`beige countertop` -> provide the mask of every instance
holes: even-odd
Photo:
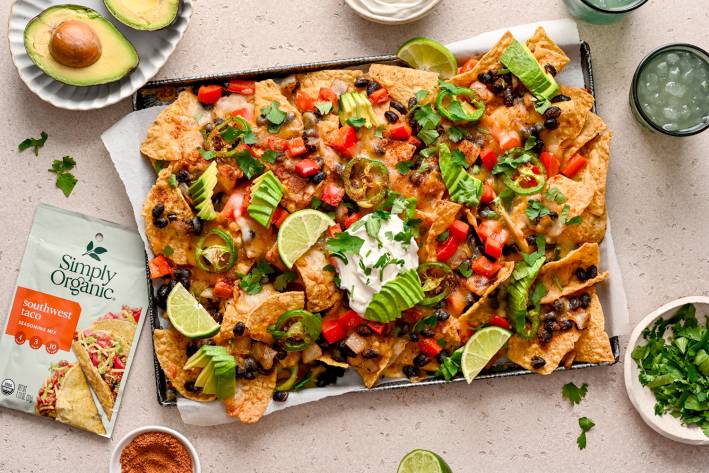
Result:
[[[709,449],[672,443],[645,426],[628,401],[622,377],[623,365],[542,376],[526,376],[462,384],[340,396],[268,416],[255,426],[230,425],[205,429],[183,425],[175,409],[159,407],[156,400],[150,338],[145,326],[112,441],[12,411],[0,408],[0,472],[106,472],[111,448],[129,429],[156,423],[176,428],[191,439],[200,453],[204,472],[393,472],[404,453],[418,447],[435,450],[446,458],[455,471],[694,472],[707,471]],[[706,0],[653,0],[620,23],[612,26],[579,25],[582,38],[591,44],[599,111],[614,133],[608,188],[609,212],[633,322],[669,300],[692,294],[709,295],[709,132],[680,140],[653,134],[637,126],[628,108],[628,87],[637,63],[651,48],[670,42],[690,42],[709,50],[709,11]],[[200,0],[186,35],[158,77],[164,78],[392,52],[403,40],[420,34],[448,42],[507,25],[566,17],[562,0],[445,0],[427,17],[412,25],[389,27],[364,22],[340,0]],[[45,202],[134,226],[127,197],[98,135],[132,109],[129,99],[100,111],[83,113],[58,110],[36,98],[18,78],[5,43],[0,54],[2,82],[0,140],[3,156],[0,160],[0,242],[0,299],[4,310],[8,306],[35,206]],[[55,186],[49,163],[66,154],[76,157],[78,184],[68,200]],[[570,381],[589,384],[589,393],[581,405],[571,408],[560,395],[561,386]],[[18,155],[17,144],[27,136],[36,136],[45,129],[50,137],[39,158],[28,152]],[[579,452],[576,442],[579,416],[589,416],[597,425],[588,435],[588,448]],[[8,1],[1,12],[2,38],[7,36]]]

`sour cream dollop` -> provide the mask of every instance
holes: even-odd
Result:
[[[429,7],[432,3],[437,3],[433,0],[352,0],[352,3],[369,14],[379,17],[403,20],[417,16],[424,10]]]
[[[345,252],[346,262],[339,258],[335,258],[337,271],[340,277],[340,287],[348,291],[350,308],[362,315],[374,296],[385,283],[393,279],[402,271],[418,268],[418,245],[412,237],[406,241],[397,241],[395,237],[405,231],[404,223],[397,215],[391,215],[386,219],[380,218],[375,214],[368,214],[345,232],[364,241],[358,253]],[[368,219],[376,218],[380,220],[381,225],[374,238],[368,233],[366,224]]]

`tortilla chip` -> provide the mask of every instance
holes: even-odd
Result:
[[[575,346],[576,357],[576,361],[593,363],[612,362],[615,360],[610,343],[609,337],[605,331],[604,324],[604,314],[598,297],[594,291],[591,295],[591,303],[588,309],[590,313],[590,318],[585,330],[581,331],[580,337]]]
[[[108,384],[102,378],[99,372],[94,366],[90,359],[89,355],[79,341],[72,342],[72,349],[83,372],[99,400],[109,420],[112,418],[112,410],[114,405],[115,399]]]
[[[564,203],[559,203],[554,200],[545,200],[545,206],[559,215],[561,215],[564,207],[569,207],[567,218],[569,219],[581,215],[591,202],[595,192],[595,187],[590,178],[579,181],[572,180],[560,174],[551,177],[547,182],[547,191],[554,188],[558,190],[565,198]]]
[[[570,60],[563,50],[549,37],[543,27],[539,26],[536,30],[532,37],[529,38],[526,45],[540,64],[543,66],[550,64],[560,73]]]
[[[246,317],[246,324],[248,336],[253,339],[263,342],[270,345],[274,340],[272,334],[267,331],[268,327],[276,323],[277,319],[284,313],[290,310],[303,309],[305,305],[305,297],[304,292],[298,291],[278,293],[269,296],[257,306],[250,311]]]
[[[325,353],[320,356],[317,360],[329,366],[338,367],[346,369],[351,366],[347,363],[341,362],[334,360],[330,354]]]
[[[124,348],[124,353],[127,354],[130,352],[135,333],[136,324],[123,320],[117,320],[100,320],[93,322],[90,328],[93,330],[102,330],[110,332],[121,340]]]
[[[578,224],[566,226],[563,232],[559,238],[559,242],[566,242],[575,244],[590,243],[598,243],[603,240],[605,233],[607,220],[605,210],[602,216],[593,215],[588,208],[581,216],[581,222]]]
[[[95,405],[88,385],[80,367],[76,365],[67,370],[61,385],[56,394],[56,420],[63,423],[105,436],[106,432]]]
[[[300,112],[288,100],[281,92],[280,88],[272,79],[262,81],[256,82],[254,95],[255,113],[260,114],[262,109],[267,108],[274,102],[278,103],[279,109],[287,113],[291,112],[295,114],[295,118],[289,123],[281,126],[277,136],[281,138],[301,137],[303,129],[303,122]],[[265,128],[259,126],[258,130],[264,137],[269,135]]]
[[[606,180],[610,155],[610,142],[612,134],[609,131],[598,136],[586,145],[583,149],[588,162],[584,170],[584,180],[588,179],[594,183],[595,192],[589,206],[589,211],[596,216],[601,216],[605,215],[606,207],[605,197],[606,187]]]
[[[420,90],[425,90],[429,92],[429,96],[434,96],[438,85],[438,73],[425,71],[404,67],[379,64],[372,64],[368,72],[369,76],[386,88],[391,98],[405,104]]]
[[[155,121],[148,130],[147,135],[140,148],[141,153],[154,161],[178,161],[197,152],[196,148],[202,146],[204,142],[197,119],[200,115],[207,113],[201,105],[195,95],[189,90],[184,90],[175,101],[160,113]]]
[[[185,398],[197,401],[205,402],[215,400],[217,396],[203,394],[201,391],[195,392],[188,391],[184,385],[189,381],[195,382],[201,370],[194,370],[186,371],[183,368],[188,358],[186,352],[189,340],[173,328],[167,329],[156,329],[153,333],[153,339],[154,351],[160,365],[164,372],[166,377],[177,391]]]
[[[564,156],[567,149],[572,146],[576,137],[580,134],[586,120],[586,115],[590,112],[582,106],[572,100],[555,103],[555,106],[561,109],[561,114],[557,120],[559,125],[557,129],[553,130],[543,130],[540,134],[541,139],[543,140],[547,149],[556,156]]]
[[[319,92],[321,88],[331,88],[334,81],[338,80],[344,82],[348,87],[348,91],[355,91],[354,82],[356,78],[363,75],[362,71],[356,70],[320,70],[296,76],[301,86],[299,89],[314,98],[318,98]]]
[[[168,180],[171,174],[170,169],[165,169],[160,172],[158,179],[149,192],[143,208],[143,216],[145,220],[146,236],[154,254],[162,254],[167,246],[171,247],[173,251],[169,258],[177,265],[195,265],[194,257],[195,239],[188,236],[189,232],[185,223],[191,221],[195,215],[178,188],[170,186]],[[176,220],[169,222],[165,228],[159,228],[153,224],[152,210],[158,202],[165,206],[164,215],[173,213],[177,216]]]
[[[560,364],[566,369],[571,369],[571,368],[576,357],[576,352],[577,351],[573,350],[571,351],[565,355]]]
[[[608,127],[599,116],[589,111],[586,115],[583,127],[580,133],[573,141],[569,148],[566,149],[563,157],[563,161],[566,162],[584,146],[600,133]]]
[[[419,257],[421,261],[436,261],[436,249],[438,245],[436,238],[450,227],[455,220],[457,215],[461,209],[463,205],[446,200],[440,200],[435,203],[432,213],[432,224],[427,233],[424,245],[419,251]]]
[[[370,388],[375,385],[383,373],[400,355],[406,346],[407,341],[401,338],[385,337],[378,336],[369,339],[374,341],[368,343],[368,347],[374,349],[379,352],[380,356],[376,359],[370,360],[361,359],[357,358],[353,360],[352,364],[361,377],[366,387]]]
[[[599,271],[596,277],[582,282],[575,276],[575,270],[580,267],[585,268],[594,265],[599,269],[600,261],[600,251],[597,243],[586,243],[559,260],[543,265],[539,273],[538,281],[542,283],[548,292],[541,300],[541,304],[548,304],[560,298],[596,284],[606,279],[608,275],[607,271],[602,273]]]
[[[551,341],[545,344],[541,343],[536,336],[529,340],[525,340],[516,334],[511,337],[508,343],[508,348],[507,355],[508,359],[516,364],[534,372],[545,375],[549,374],[557,368],[564,357],[575,348],[573,347],[580,336],[579,332],[574,326],[570,330],[563,332],[555,332]],[[536,369],[532,367],[531,361],[534,356],[539,356],[545,360],[545,365],[540,368]]]
[[[559,91],[558,93],[570,97],[571,99],[582,112],[586,112],[592,109],[595,99],[586,89],[582,88],[560,85]]]
[[[508,30],[493,47],[483,55],[474,67],[470,71],[457,75],[450,79],[453,84],[460,86],[469,86],[472,82],[476,81],[479,74],[490,70],[494,70],[499,63],[502,55],[507,47],[511,44],[514,39],[513,35]]]
[[[271,284],[265,284],[259,293],[251,295],[247,294],[239,289],[234,291],[234,295],[233,300],[226,303],[220,330],[219,334],[215,338],[216,343],[221,343],[229,339],[234,338],[233,330],[237,322],[242,321],[245,325],[248,320],[248,313],[265,301],[269,297],[276,292]]]
[[[493,292],[504,282],[508,279],[513,272],[515,263],[510,261],[502,263],[502,267],[498,272],[495,280],[483,293],[479,300],[475,302],[472,306],[459,317],[459,324],[464,329],[468,327],[474,327],[487,322],[486,315],[495,315],[493,314],[488,314],[482,309],[486,304],[489,295]]]
[[[307,310],[314,312],[319,312],[328,309],[338,302],[342,296],[342,292],[336,286],[334,281],[335,273],[322,269],[329,264],[327,258],[321,249],[317,247],[313,247],[295,262],[295,266],[303,281],[307,298]]]
[[[258,376],[252,380],[240,379],[237,384],[236,393],[234,397],[224,401],[227,413],[230,417],[237,417],[242,423],[249,424],[255,423],[263,417],[270,403],[276,384],[276,370],[272,370],[271,374],[262,376]]]
[[[503,204],[501,203],[496,206],[496,211],[502,218],[505,223],[506,228],[510,231],[512,237],[522,252],[529,253],[530,249],[523,230],[527,225],[528,220],[525,213],[526,205],[526,201],[518,201],[511,210],[512,214],[508,213]]]

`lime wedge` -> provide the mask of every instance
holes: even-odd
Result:
[[[462,371],[467,382],[471,383],[474,379],[486,365],[505,344],[511,335],[510,331],[494,326],[489,326],[478,331],[467,342],[464,349],[461,360],[461,365]]]
[[[175,329],[185,336],[191,338],[207,338],[213,336],[220,330],[220,326],[193,296],[179,283],[172,290],[168,296],[167,301],[167,311],[168,317]]]
[[[455,75],[457,71],[457,62],[453,54],[442,44],[434,40],[423,37],[417,37],[407,41],[401,46],[397,52],[397,56],[413,68],[426,71],[437,72],[442,79],[447,79]]]
[[[402,460],[398,466],[397,473],[451,473],[451,469],[440,456],[430,451],[420,449],[416,449],[407,454]]]
[[[277,245],[280,256],[283,262],[288,268],[292,268],[295,261],[299,258],[313,246],[327,228],[335,224],[334,220],[322,212],[311,209],[306,209],[295,212],[285,219],[279,230],[277,240]]]

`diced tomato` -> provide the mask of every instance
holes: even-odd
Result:
[[[491,234],[499,232],[502,228],[502,223],[497,220],[488,219],[490,220],[483,220],[478,226],[477,231],[479,238],[484,243]]]
[[[305,145],[304,141],[302,137],[296,137],[288,140],[287,142],[287,146],[289,154],[293,157],[300,156],[307,153],[307,149]]]
[[[233,80],[228,82],[227,87],[227,91],[233,93],[244,95],[253,95],[255,92],[255,81],[239,80]]]
[[[317,174],[321,168],[319,164],[315,161],[311,159],[306,158],[299,161],[295,168],[296,173],[303,177],[308,177]]]
[[[422,141],[416,137],[414,136],[410,136],[406,141],[410,144],[414,145],[417,149],[418,148],[422,146]]]
[[[285,220],[289,215],[289,212],[279,206],[280,207],[277,207],[272,218],[272,222],[277,228],[281,228],[280,227]]]
[[[519,133],[513,131],[509,131],[500,134],[499,141],[500,148],[504,151],[517,147],[521,147],[522,143]]]
[[[171,275],[173,271],[171,266],[167,259],[162,255],[158,255],[149,262],[150,278],[153,279],[159,278],[164,276]]]
[[[119,356],[115,356],[113,362],[113,368],[118,369],[125,369],[125,365],[122,361]]]
[[[379,335],[385,334],[384,333],[386,329],[386,325],[382,323],[373,321],[368,321],[367,324],[369,328]]]
[[[412,135],[412,130],[408,123],[403,121],[399,121],[399,122],[389,125],[388,130],[388,134],[391,139],[400,140],[408,140]]]
[[[320,88],[318,98],[322,101],[330,101],[335,107],[338,101],[338,97],[336,93],[332,89],[322,87],[324,88]]]
[[[492,150],[488,148],[484,148],[480,153],[480,157],[485,168],[491,172],[497,163],[497,157],[496,153]]]
[[[229,116],[234,117],[238,116],[243,118],[248,121],[251,121],[252,115],[252,113],[250,109],[246,108],[241,108],[235,110],[230,113],[229,112]]]
[[[369,95],[369,99],[372,104],[380,104],[389,100],[389,95],[387,89],[383,87],[381,87]]]
[[[451,236],[460,242],[465,241],[468,235],[469,230],[470,226],[466,223],[460,220],[455,220],[452,225],[448,229],[450,237]]]
[[[339,317],[338,322],[342,327],[345,331],[349,331],[361,324],[365,320],[358,314],[354,310],[349,310],[343,314]]]
[[[355,212],[345,218],[344,223],[345,228],[348,228],[357,221],[361,218],[361,214],[359,212]]]
[[[330,344],[332,344],[344,339],[347,334],[341,325],[339,324],[337,319],[331,318],[325,318],[322,322],[322,334],[326,341]]]
[[[456,239],[451,234],[445,242],[439,245],[436,256],[438,261],[446,261],[454,255],[458,248],[460,244],[460,240]]]
[[[559,162],[557,158],[551,153],[547,151],[543,151],[540,155],[539,158],[545,169],[548,177],[551,177],[559,173]]]
[[[213,291],[214,296],[221,299],[226,299],[232,297],[234,288],[233,283],[228,280],[224,279],[219,279],[215,284]]]
[[[222,87],[219,85],[206,85],[200,87],[198,91],[198,99],[201,103],[206,104],[214,104],[221,98],[222,94]]]
[[[491,202],[495,199],[495,193],[491,185],[484,181],[483,185],[483,189],[482,194],[480,199],[480,203],[487,204]]]
[[[504,318],[499,315],[494,315],[489,321],[489,325],[497,326],[498,327],[509,330],[511,326],[508,320]]]
[[[327,143],[330,146],[342,154],[349,155],[349,151],[357,142],[357,137],[356,130],[352,126],[346,125],[338,129],[332,140]]]
[[[502,250],[507,241],[509,237],[509,233],[507,230],[503,229],[498,232],[489,235],[485,242],[484,250],[486,254],[496,259],[502,255]]]
[[[311,112],[315,111],[315,104],[317,100],[302,90],[298,90],[296,94],[295,104],[298,110],[302,112],[311,111]]]
[[[418,347],[424,354],[430,358],[434,358],[441,352],[442,348],[435,340],[427,338],[423,338],[418,341]]]
[[[458,73],[461,74],[467,72],[468,72],[473,69],[478,62],[478,58],[470,58],[460,67],[458,69]]]
[[[466,296],[460,288],[455,288],[446,300],[447,302],[447,307],[448,311],[451,316],[457,316],[463,313],[466,306]]]
[[[220,214],[221,217],[229,220],[233,220],[238,217],[242,215],[242,210],[244,199],[244,192],[240,191],[236,191],[230,195]]]
[[[338,224],[336,224],[329,227],[328,228],[328,237],[333,238],[337,233],[341,233],[342,231],[342,227]]]
[[[283,152],[287,149],[287,144],[286,140],[281,139],[270,134],[267,139],[266,144],[267,148],[273,151],[279,152]]]
[[[562,175],[563,173],[567,178],[572,178],[576,176],[580,170],[584,168],[587,162],[585,158],[579,154],[574,154],[570,159],[564,166],[561,170]]]
[[[495,276],[500,269],[501,269],[502,265],[497,263],[492,262],[484,256],[480,256],[473,262],[472,269],[474,273],[483,276],[487,278],[491,278]]]
[[[329,182],[325,185],[322,196],[322,201],[329,205],[335,207],[339,205],[342,200],[344,196],[345,192],[344,188],[340,186],[333,182]]]

